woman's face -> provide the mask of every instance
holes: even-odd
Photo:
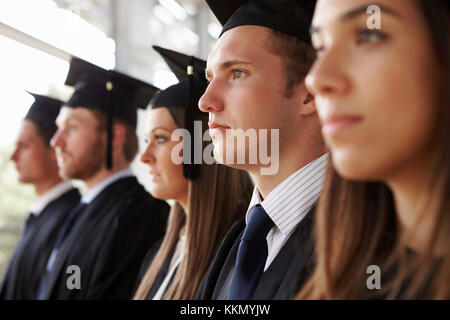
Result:
[[[373,13],[367,13],[368,7],[373,4],[373,0],[318,0],[312,26],[312,41],[318,56],[306,80],[308,88],[314,93],[324,137],[332,153],[334,166],[341,175],[350,179],[385,180],[401,171],[414,167],[415,162],[424,161],[424,157],[430,157],[437,121],[437,101],[440,70],[433,51],[431,35],[424,18],[413,0],[380,0],[376,2],[380,10],[380,22],[379,29],[369,29],[368,25],[376,27]]]
[[[149,168],[150,177],[151,181],[150,186],[150,193],[156,198],[166,200],[173,199],[182,203],[186,203],[188,192],[188,181],[183,175],[183,168],[182,164],[175,164],[171,157],[172,150],[180,141],[171,141],[171,134],[177,127],[167,108],[161,107],[162,108],[152,109],[148,112],[146,138],[147,147],[140,158],[141,162],[145,163]]]

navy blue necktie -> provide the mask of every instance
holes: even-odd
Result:
[[[27,218],[25,223],[24,234],[29,230],[31,226],[37,218],[33,212],[30,212]]]
[[[258,205],[251,209],[250,213],[250,218],[240,242],[231,285],[227,295],[227,300],[247,300],[251,299],[263,272],[268,253],[267,242],[266,237],[270,230],[275,224],[266,213],[262,206]]]
[[[87,204],[80,202],[68,215],[64,224],[59,234],[54,247],[47,263],[46,272],[41,282],[38,297],[39,300],[43,300],[45,296],[46,290],[50,277],[51,272],[60,248],[63,242],[69,233],[81,211],[83,211]]]

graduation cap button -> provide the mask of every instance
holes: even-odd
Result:
[[[107,91],[112,91],[113,89],[113,83],[111,81],[107,81],[106,83],[106,87]]]

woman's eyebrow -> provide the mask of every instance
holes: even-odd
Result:
[[[367,12],[368,6],[361,6],[350,10],[342,15],[337,19],[341,21],[342,23],[355,18],[358,17],[363,14],[366,15],[371,14]],[[398,18],[402,19],[403,18],[401,14],[394,10],[385,6],[379,5],[375,5],[380,8],[381,12],[381,13],[385,13],[395,17]],[[310,28],[310,34],[318,33],[321,29],[321,27],[312,25]]]
[[[365,15],[372,14],[366,10],[371,6],[362,6],[354,9],[349,10],[347,13],[343,14],[340,18],[341,21],[345,20],[349,20],[357,17],[362,14],[367,14]],[[388,7],[380,5],[375,4],[374,6],[380,8],[381,13],[385,13],[398,18],[402,18],[401,14],[400,14],[396,11]]]
[[[169,132],[171,131],[163,127],[155,127],[157,128],[153,128],[150,132],[150,133],[154,132],[154,131],[159,129],[164,130],[168,132]]]

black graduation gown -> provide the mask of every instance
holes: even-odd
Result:
[[[173,248],[164,263],[154,282],[147,295],[145,300],[152,300],[165,278],[169,270],[171,260],[175,251],[175,248]],[[139,280],[136,284],[134,292],[136,292],[139,286],[154,258],[162,242],[161,241],[148,251],[148,252],[142,264],[139,275]],[[167,287],[168,289],[174,277],[169,282]]]
[[[68,214],[80,201],[80,195],[77,189],[73,188],[51,202],[50,201],[37,217],[30,215],[27,220],[27,222],[9,265],[0,290],[0,299],[16,300],[35,299],[38,292],[41,279],[46,269],[46,264],[53,248],[61,227],[63,225]]]
[[[293,298],[298,292],[313,270],[314,258],[313,223],[314,207],[308,213],[306,217],[299,223],[294,232],[285,244],[269,267],[263,274],[256,289],[252,299],[257,300],[283,300]],[[197,293],[197,298],[203,300],[210,300],[225,299],[227,289],[223,286],[229,286],[230,284],[238,249],[243,232],[245,228],[245,218],[242,218],[234,224],[225,237],[220,246],[207,272]]]
[[[169,207],[166,202],[155,199],[140,185],[135,177],[127,177],[119,180],[109,185],[81,212],[71,231],[61,246],[50,275],[45,298],[50,299],[75,299],[79,300],[96,299],[130,299],[142,261],[148,248],[161,238],[165,231]],[[69,289],[67,283],[76,272],[68,272],[71,265],[77,266],[81,272],[81,289]]]
[[[175,252],[176,243],[175,246],[170,252],[154,282],[147,295],[146,300],[152,300],[155,294],[156,294],[169,271],[170,263]],[[162,240],[149,250],[147,254],[141,267],[138,279],[139,279],[136,284],[134,292],[136,292],[145,274],[152,262],[162,242]],[[248,205],[245,203],[241,203],[236,206],[236,212],[246,212]],[[220,248],[221,241],[219,241],[219,245],[216,246],[213,256],[214,257]],[[235,224],[245,221],[239,218],[235,223]],[[168,289],[173,280],[173,276],[167,286]],[[245,229],[245,222],[243,227]],[[228,234],[227,232],[224,237]],[[238,231],[240,232],[242,228]],[[238,234],[235,235],[238,236]]]
[[[135,293],[136,293],[138,288],[146,273],[148,268],[151,264],[158,250],[162,243],[162,239],[159,241],[152,247],[148,251],[141,265],[139,273],[137,280],[135,284],[135,288],[134,288],[132,297],[134,297]]]

